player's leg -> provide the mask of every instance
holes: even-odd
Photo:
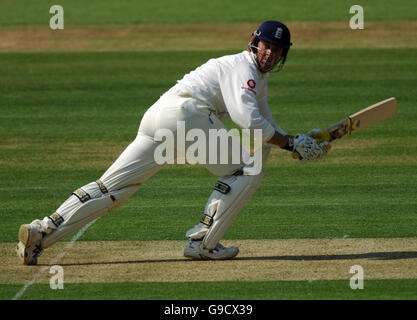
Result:
[[[185,234],[189,238],[184,254],[187,257],[195,259],[228,259],[232,258],[238,254],[239,250],[235,247],[227,248],[223,247],[219,242],[227,231],[238,214],[240,212],[259,186],[263,177],[263,173],[256,175],[234,175],[226,177],[221,177],[217,183],[215,188],[208,201],[202,217],[199,223]]]
[[[154,141],[152,137],[144,134],[140,128],[147,129],[144,131],[150,132],[153,124],[148,124],[153,115],[147,113],[142,120],[137,137],[123,152],[108,170],[96,181],[91,182],[74,191],[68,199],[51,215],[39,220],[35,220],[31,223],[22,225],[19,230],[19,242],[17,248],[18,254],[24,264],[37,264],[37,258],[44,248],[48,248],[61,239],[93,220],[121,206],[124,201],[137,191],[141,184],[163,167],[154,161],[154,151],[159,143]]]
[[[46,217],[42,220],[35,220],[30,224],[22,225],[19,231],[19,243],[17,248],[18,254],[24,264],[36,264],[38,256],[44,248],[48,248],[61,239],[93,220],[117,208],[139,188],[142,183],[163,167],[155,162],[155,150],[160,143],[154,140],[156,131],[161,128],[168,129],[175,133],[178,120],[188,119],[193,114],[184,110],[183,103],[189,99],[174,96],[161,98],[146,112],[140,124],[138,136],[125,150],[108,170],[96,181],[90,183],[74,191],[70,197],[51,215]]]
[[[207,203],[202,217],[200,223],[186,233],[188,240],[184,253],[186,257],[194,259],[229,259],[235,257],[239,252],[238,248],[234,247],[226,248],[220,244],[220,241],[236,217],[260,185],[263,177],[263,172],[257,172],[251,169],[242,163],[236,164],[231,163],[231,158],[229,164],[207,164],[206,167],[215,175],[219,177],[214,190]],[[223,124],[215,117],[211,116],[212,125],[218,129],[224,128]],[[264,164],[270,150],[269,145],[262,148],[262,159]]]
[[[56,213],[62,218],[63,222],[53,232],[49,233],[48,229],[44,230],[47,234],[42,241],[43,248],[49,247],[56,242],[91,221],[99,217],[120,207],[123,203],[126,200],[139,189],[140,185],[163,167],[155,163],[153,159],[153,152],[157,144],[150,137],[142,135],[138,135],[136,139],[130,144],[110,168],[102,175],[98,181],[92,182],[78,189],[57,209]],[[52,221],[49,217],[45,217],[46,222]]]
[[[163,167],[153,162],[153,151],[157,145],[150,137],[139,134],[135,140],[128,146],[112,166],[96,181],[89,183],[74,191],[68,199],[51,215],[46,217],[42,220],[35,220],[30,224],[21,225],[19,233],[18,253],[24,264],[36,264],[38,256],[42,250],[49,247],[61,239],[93,220],[121,206],[123,202],[139,189],[140,185]]]

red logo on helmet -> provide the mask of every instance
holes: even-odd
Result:
[[[247,82],[247,87],[242,86],[241,89],[247,90],[255,94],[256,96],[256,91],[254,90],[256,86],[256,83],[254,79],[249,79]]]

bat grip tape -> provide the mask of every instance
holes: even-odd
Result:
[[[347,119],[347,135],[351,135],[352,131],[352,123],[353,123],[351,118],[349,116]]]

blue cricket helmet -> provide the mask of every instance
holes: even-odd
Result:
[[[286,60],[289,49],[292,44],[290,40],[291,40],[291,35],[289,30],[287,26],[281,22],[272,20],[270,20],[262,23],[256,31],[252,35],[251,41],[248,46],[248,49],[255,61],[260,71],[264,72],[268,72],[272,70],[261,70],[258,63],[257,58],[257,54],[258,44],[260,40],[268,42],[283,48],[283,52],[282,56],[277,64],[278,66],[278,71],[282,69]]]

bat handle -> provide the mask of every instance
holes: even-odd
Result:
[[[347,135],[351,135],[352,131],[353,125],[352,119],[349,117],[347,117],[347,127],[346,129]]]

